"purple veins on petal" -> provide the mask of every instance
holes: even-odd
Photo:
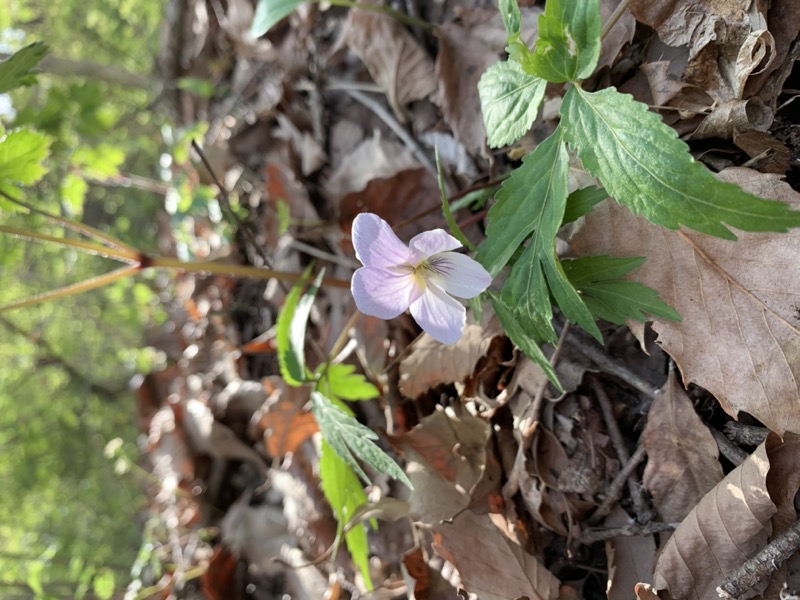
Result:
[[[409,243],[409,247],[419,260],[425,259],[435,254],[460,248],[463,245],[457,239],[446,232],[442,229],[435,229],[435,230],[424,232],[417,235],[412,238]]]
[[[430,272],[429,279],[449,294],[461,298],[467,299],[476,297],[490,286],[492,280],[491,276],[480,263],[465,255],[452,252],[444,252],[430,258],[428,262]]]

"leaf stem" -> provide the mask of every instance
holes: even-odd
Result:
[[[601,32],[601,41],[605,39],[608,34],[613,28],[627,9],[629,8],[630,0],[622,0],[612,14],[608,21],[604,25]]]

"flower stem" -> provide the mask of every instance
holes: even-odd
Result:
[[[277,271],[249,266],[215,262],[185,262],[169,257],[159,257],[149,258],[143,266],[147,268],[163,268],[191,273],[204,273],[217,275],[246,277],[256,279],[276,279],[281,281],[294,282],[302,280],[302,274]],[[350,289],[350,281],[331,278],[322,278],[322,286]]]

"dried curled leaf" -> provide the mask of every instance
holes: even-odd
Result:
[[[668,589],[672,598],[717,598],[715,588],[730,574],[765,545],[771,531],[771,519],[777,509],[767,493],[766,478],[770,465],[765,445],[761,444],[756,451],[704,496],[666,543],[656,564],[654,584],[657,589]]]

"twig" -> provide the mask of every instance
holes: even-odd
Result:
[[[344,91],[351,97],[373,112],[377,116],[395,133],[433,177],[437,178],[438,174],[435,166],[433,162],[420,145],[400,124],[392,114],[388,111],[379,103],[367,95],[355,89],[349,89]],[[452,191],[448,190],[448,196]]]
[[[619,527],[613,528],[595,528],[585,530],[581,535],[578,541],[582,544],[589,545],[596,542],[610,539],[621,536],[645,536],[666,531],[671,531],[677,528],[679,523],[652,522],[644,525],[633,523]]]
[[[654,397],[656,390],[653,385],[645,380],[622,364],[611,358],[602,351],[593,340],[589,340],[573,332],[567,337],[567,342],[574,348],[597,365],[603,372],[617,377],[621,379],[650,399]]]
[[[587,523],[592,524],[599,523],[601,519],[610,513],[614,505],[618,502],[622,495],[622,490],[631,475],[646,456],[646,451],[643,445],[639,445],[636,450],[629,460],[612,481],[608,488],[604,501],[587,520]]]
[[[712,428],[710,430],[717,444],[720,453],[735,466],[739,466],[747,458],[748,454],[736,445],[721,432]]]
[[[605,391],[600,383],[596,378],[592,378],[592,386],[601,409],[606,425],[609,436],[615,449],[616,453],[622,464],[630,464],[631,458],[615,417],[611,403]],[[633,480],[632,473],[628,480],[628,487],[634,507],[637,516],[642,523],[648,520],[640,487],[637,481]]]
[[[728,576],[722,584],[715,589],[721,598],[730,599],[740,598],[752,590],[759,582],[763,581],[776,572],[782,563],[800,549],[800,520],[798,520],[732,574]]]
[[[604,25],[601,32],[601,41],[605,39],[608,34],[613,28],[627,9],[629,8],[630,0],[622,0],[612,14],[608,21]]]

